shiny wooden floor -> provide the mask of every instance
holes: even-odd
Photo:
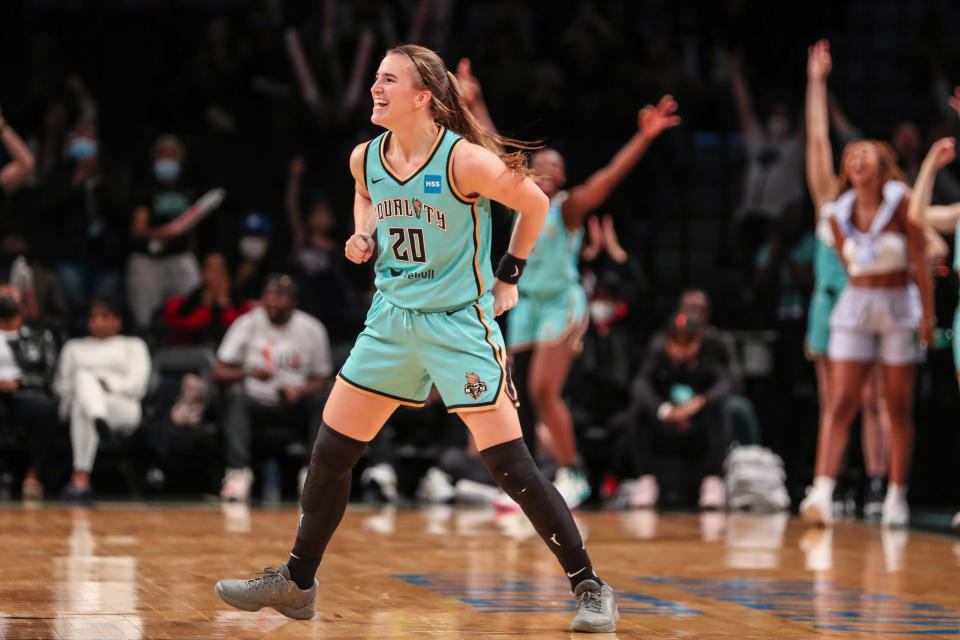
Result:
[[[321,638],[567,638],[574,604],[557,564],[521,515],[441,507],[423,510],[350,508],[321,568],[317,619],[292,622],[269,609],[251,614],[230,609],[215,596],[212,585],[221,577],[242,577],[284,560],[295,535],[298,514],[294,507],[266,511],[238,505],[157,505],[101,504],[94,508],[0,506],[0,639],[119,639]],[[596,566],[617,591],[621,615],[618,632],[601,637],[659,638],[960,637],[960,539],[903,531],[885,531],[858,523],[840,523],[831,531],[805,530],[799,522],[784,515],[663,514],[603,512],[576,515]]]

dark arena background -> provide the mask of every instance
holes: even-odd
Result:
[[[536,364],[541,344],[509,360],[521,393],[520,419],[537,463],[570,506],[599,576],[615,589],[620,615],[616,637],[960,637],[960,519],[960,398],[954,348],[958,285],[953,232],[935,225],[926,238],[937,327],[914,373],[908,526],[890,526],[882,512],[890,457],[903,454],[882,385],[867,384],[831,498],[832,525],[809,527],[797,513],[814,479],[822,394],[809,342],[812,301],[822,292],[818,262],[823,239],[808,182],[808,60],[811,44],[829,40],[828,115],[834,172],[841,172],[843,145],[861,139],[883,140],[910,186],[935,142],[960,132],[960,109],[948,100],[960,84],[960,5],[950,0],[720,1],[615,0],[550,2],[435,0],[0,0],[0,432],[0,638],[564,638],[577,604],[533,526],[490,477],[467,429],[434,390],[423,408],[399,407],[353,467],[347,512],[320,565],[316,618],[292,622],[272,609],[239,612],[216,597],[217,579],[247,577],[286,558],[298,527],[299,499],[326,400],[374,301],[375,260],[355,265],[343,253],[355,230],[350,151],[384,131],[371,122],[371,87],[386,50],[406,41],[434,49],[456,75],[474,113],[485,107],[500,134],[558,150],[565,163],[566,186],[610,184],[582,219],[583,245],[573,251],[584,296],[580,317],[550,348],[569,343],[574,355],[569,374]],[[681,122],[656,131],[615,180],[617,154],[644,136],[649,116],[666,94],[676,101]],[[960,220],[960,167],[952,160],[936,173],[930,208]],[[491,268],[496,269],[514,228],[511,210],[492,206]],[[707,399],[699,418],[672,431],[670,413],[694,397]],[[561,404],[573,419],[572,463],[551,422]],[[498,386],[467,370],[462,401]],[[405,275],[418,286],[433,281],[439,270]],[[496,318],[510,346],[510,319]]]

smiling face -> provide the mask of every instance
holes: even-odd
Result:
[[[552,198],[564,185],[566,181],[564,160],[560,153],[553,149],[544,149],[535,153],[531,160],[531,169],[535,177],[536,183],[548,198]]]
[[[419,111],[430,106],[431,92],[423,88],[419,73],[410,57],[401,53],[391,53],[384,57],[379,66],[371,92],[374,103],[370,122],[389,129],[408,120]]]

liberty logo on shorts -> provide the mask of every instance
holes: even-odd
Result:
[[[465,394],[471,396],[474,400],[478,399],[481,394],[487,392],[488,388],[485,382],[481,381],[478,374],[469,372],[466,375],[466,382],[464,389]]]
[[[441,194],[441,175],[428,175],[430,174],[424,176],[424,193]]]

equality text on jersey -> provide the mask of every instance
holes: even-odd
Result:
[[[425,219],[425,223],[434,225],[437,229],[446,232],[446,213],[417,199],[401,197],[394,197],[385,199],[377,203],[375,207],[378,222],[391,218],[400,217],[416,218],[418,220]]]

